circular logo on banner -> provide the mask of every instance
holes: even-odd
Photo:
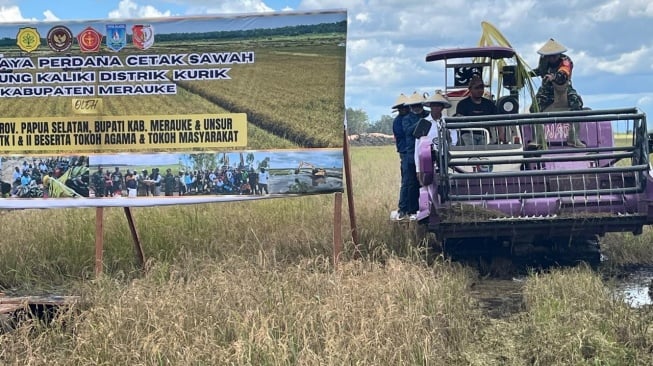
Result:
[[[37,49],[40,45],[40,35],[36,28],[28,27],[20,28],[20,29],[16,37],[18,47],[23,51],[27,52],[31,52]]]
[[[77,41],[82,52],[98,52],[102,41],[102,34],[93,28],[89,26],[82,31],[77,35]]]
[[[64,26],[55,26],[49,30],[46,38],[49,46],[53,51],[59,52],[63,52],[68,50],[71,46],[73,42],[73,36],[71,30]]]

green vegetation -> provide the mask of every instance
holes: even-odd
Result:
[[[81,209],[2,212],[0,255],[0,290],[10,293],[52,292],[81,295],[83,302],[48,328],[32,322],[12,332],[0,335],[0,364],[101,365],[141,364],[208,365],[231,364],[280,365],[290,364],[313,365],[369,364],[373,365],[653,365],[653,312],[651,308],[633,309],[614,296],[602,275],[583,267],[531,274],[522,283],[523,302],[518,313],[506,313],[498,318],[489,316],[472,292],[482,279],[472,269],[440,259],[427,267],[411,238],[399,227],[388,223],[388,213],[396,205],[400,163],[392,146],[354,149],[352,158],[355,198],[361,245],[357,252],[348,241],[338,270],[330,265],[333,195],[250,202],[133,209],[150,270],[141,275],[134,266],[130,234],[121,209],[105,209],[105,276],[94,280],[94,210]],[[624,234],[605,248],[609,258],[630,263],[638,257],[618,250],[649,254],[638,261],[650,263],[650,229],[639,237]]]

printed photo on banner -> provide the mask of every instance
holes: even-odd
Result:
[[[89,163],[91,197],[132,197],[218,195],[239,195],[262,196],[290,194],[311,194],[341,192],[343,188],[342,162],[341,151],[337,149],[321,149],[312,151],[308,150],[280,151],[282,150],[209,153],[197,153],[123,154],[92,156]],[[116,180],[101,179],[112,174]],[[127,176],[133,177],[133,181],[128,183]]]

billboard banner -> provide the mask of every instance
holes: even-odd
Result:
[[[300,13],[293,12],[174,18],[13,23],[0,24],[0,159],[2,195],[0,208],[137,206],[242,200],[338,192],[343,191],[343,141],[346,22],[345,10]]]

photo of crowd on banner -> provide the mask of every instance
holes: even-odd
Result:
[[[269,194],[268,184],[270,173],[263,166],[257,170],[226,167],[210,170],[178,171],[174,172],[169,168],[162,172],[156,167],[137,171],[116,166],[111,170],[99,165],[91,174],[89,170],[87,157],[55,157],[39,159],[3,160],[3,174],[0,180],[3,198],[11,198],[112,197],[182,196],[189,195],[212,194],[263,195]],[[7,178],[4,170],[11,170],[11,178]]]
[[[342,156],[340,150],[314,152],[300,151],[284,151],[178,154],[126,154],[74,156],[1,157],[0,162],[0,184],[2,188],[2,198],[81,198],[160,197],[213,195],[264,196],[275,194],[307,194],[342,191]]]
[[[219,194],[244,195],[269,195],[268,182],[269,174],[264,167],[258,170],[227,167],[210,170],[198,170],[188,171],[178,170],[174,172],[169,167],[163,173],[159,168],[143,169],[139,172],[129,169],[123,171],[117,166],[112,170],[100,166],[91,174],[90,185],[91,197],[132,197],[177,196]]]
[[[1,197],[6,198],[31,198],[64,197],[89,197],[89,189],[88,158],[84,156],[73,156],[69,157],[15,158],[0,158],[0,175]]]

